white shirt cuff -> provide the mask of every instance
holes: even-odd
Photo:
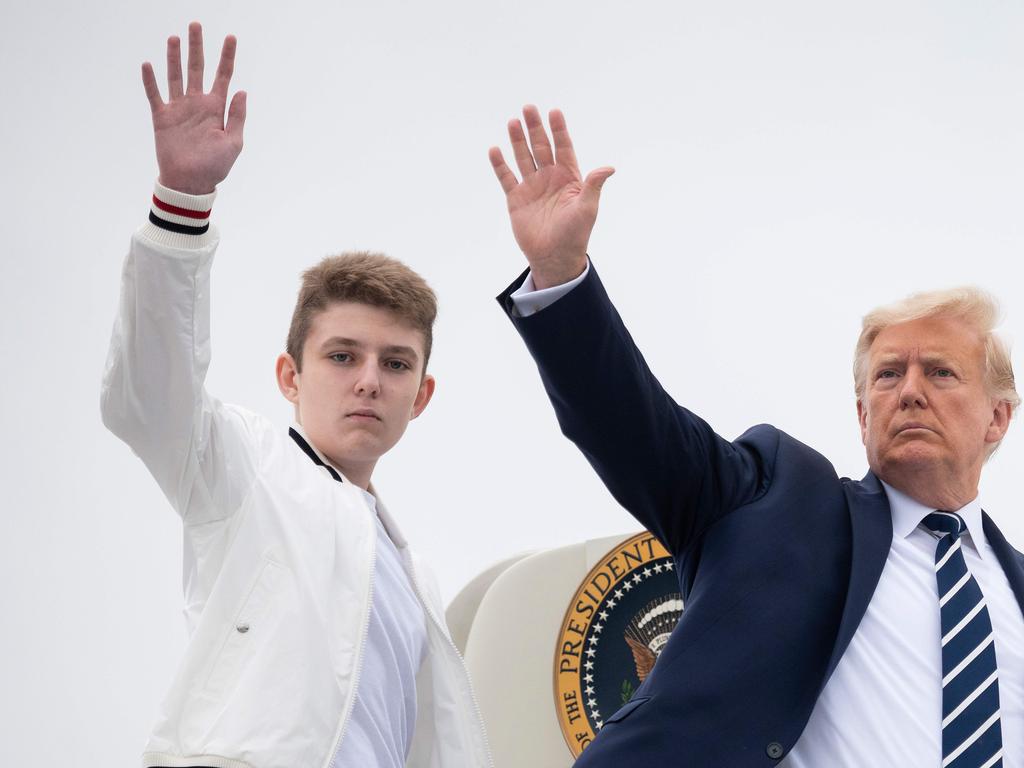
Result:
[[[528,273],[522,285],[510,295],[513,303],[513,314],[520,317],[526,317],[537,313],[549,306],[568,293],[585,279],[590,270],[589,258],[585,268],[579,276],[565,283],[543,289],[537,290],[532,278],[532,271]]]

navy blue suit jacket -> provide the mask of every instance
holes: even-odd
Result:
[[[618,501],[662,541],[675,560],[686,610],[652,671],[631,701],[611,717],[577,762],[579,768],[657,765],[725,767],[774,766],[790,751],[804,729],[817,698],[848,645],[868,605],[889,552],[892,536],[891,514],[884,489],[872,473],[859,482],[840,477],[824,456],[770,425],[755,426],[732,443],[718,436],[702,419],[676,404],[652,375],[591,267],[588,277],[571,292],[535,316],[512,317],[509,294],[520,286],[525,273],[498,297],[532,353],[564,434],[576,443]],[[1011,547],[986,514],[983,527],[1020,603],[1024,607],[1024,557]]]

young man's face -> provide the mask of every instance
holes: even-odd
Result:
[[[301,372],[296,372],[291,356],[284,354],[277,360],[278,383],[285,397],[295,404],[297,418],[311,442],[354,483],[365,488],[378,458],[395,445],[404,432],[409,421],[421,413],[431,398],[435,383],[433,377],[423,375],[424,355],[424,335],[389,310],[357,302],[335,302],[314,318],[304,344]]]

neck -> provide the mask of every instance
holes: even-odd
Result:
[[[879,478],[891,486],[924,505],[937,510],[957,511],[978,496],[978,478],[970,479],[956,479],[940,473],[913,474],[889,476],[880,472],[876,472]]]
[[[336,467],[349,482],[369,492],[372,472],[375,466],[375,462],[368,465],[355,463],[344,463],[336,461],[328,456],[328,460]]]

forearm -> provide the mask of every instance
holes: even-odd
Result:
[[[563,432],[576,443],[618,501],[678,554],[710,524],[755,494],[759,481],[756,464],[746,452],[718,436],[704,421],[676,404],[653,376],[604,292],[596,273],[590,275],[577,287],[534,316],[513,319],[536,361]],[[508,311],[508,292],[501,298]]]
[[[103,381],[101,407],[104,423],[142,458],[172,503],[182,512],[195,471],[196,438],[201,434],[205,395],[203,384],[210,356],[209,335],[209,272],[218,238],[209,221],[209,211],[214,196],[192,197],[157,188],[149,222],[134,234],[123,269],[120,302]],[[203,220],[173,210],[205,213]]]
[[[188,522],[204,522],[232,515],[252,482],[256,460],[251,430],[255,421],[238,409],[224,406],[206,394],[204,381],[210,358],[210,306],[209,273],[218,238],[209,220],[216,187],[225,179],[240,152],[247,105],[244,91],[227,100],[236,47],[236,38],[227,35],[211,91],[203,90],[204,59],[201,25],[189,24],[188,79],[183,81],[179,38],[171,35],[167,44],[167,100],[162,99],[151,63],[142,64],[142,80],[153,120],[154,140],[161,181],[175,189],[156,184],[147,224],[134,234],[123,270],[119,314],[116,320],[102,386],[101,409],[104,423],[140,456],[177,512]]]

